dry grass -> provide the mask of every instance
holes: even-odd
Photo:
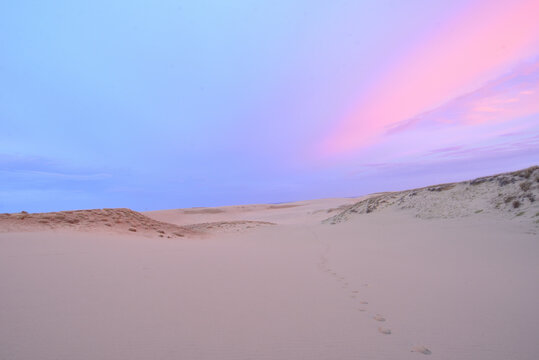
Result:
[[[527,191],[530,190],[532,183],[530,181],[526,181],[522,183],[520,183],[520,187],[523,191]]]
[[[238,231],[244,229],[257,227],[262,226],[271,225],[275,225],[275,223],[268,222],[262,221],[254,221],[241,220],[237,221],[228,221],[216,222],[202,223],[187,225],[185,227],[192,230],[201,232],[218,230],[223,231]]]
[[[532,167],[518,171],[513,172],[512,174],[528,179],[529,179],[535,170],[539,169],[539,166],[534,166]]]
[[[184,210],[183,212],[186,214],[213,214],[225,212],[226,211],[219,208],[193,208],[195,209]]]
[[[301,206],[303,205],[297,204],[284,204],[282,205],[271,205],[267,208],[270,209],[280,209],[291,208]]]
[[[434,191],[438,192],[442,191],[446,191],[454,188],[457,185],[454,183],[447,183],[449,184],[444,184],[428,187],[427,188],[428,191]]]
[[[505,198],[504,201],[507,204],[514,200],[515,200],[515,196],[509,196]]]

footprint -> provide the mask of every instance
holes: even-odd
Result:
[[[391,329],[380,327],[379,326],[378,331],[383,334],[388,335],[392,333],[391,330]]]
[[[377,321],[382,322],[386,321],[386,319],[382,316],[379,314],[377,314],[372,318]]]
[[[429,349],[424,346],[414,346],[411,352],[417,352],[423,354],[428,355],[432,353]]]

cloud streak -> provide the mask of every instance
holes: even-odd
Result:
[[[525,116],[539,113],[539,61],[522,65],[510,73],[490,82],[476,90],[453,100],[435,109],[406,120],[388,126],[385,134],[395,134],[408,131],[421,126],[475,125],[507,122]]]
[[[103,172],[95,172],[69,168],[65,166],[61,166],[52,160],[36,156],[26,156],[18,155],[0,154],[0,173],[4,178],[11,177],[20,179],[24,178],[28,178],[34,181],[45,180],[87,181],[105,180],[112,177],[111,174]]]
[[[436,31],[419,45],[411,48],[410,52],[395,58],[394,65],[387,69],[385,78],[380,79],[377,85],[360,98],[351,114],[337,124],[333,132],[322,142],[319,154],[324,157],[355,153],[378,142],[387,129],[406,119],[410,119],[427,110],[435,108],[464,92],[469,92],[492,78],[504,73],[518,62],[536,55],[539,42],[539,24],[535,14],[539,13],[539,3],[531,0],[490,2],[482,0],[475,2],[465,14],[459,15],[447,22],[441,30]],[[468,121],[480,122],[508,104],[489,97],[490,102],[477,102],[475,109],[475,116],[470,115]]]
[[[487,83],[483,86],[462,96],[456,98],[434,109],[411,118],[396,123],[381,129],[377,141],[354,155],[354,161],[361,164],[359,172],[376,172],[403,169],[403,164],[413,168],[445,163],[458,169],[465,169],[468,162],[479,163],[482,159],[490,165],[497,156],[502,161],[511,161],[518,157],[520,162],[526,166],[537,162],[539,158],[539,104],[539,60],[519,65],[511,72]],[[350,160],[345,160],[343,164],[350,164]]]

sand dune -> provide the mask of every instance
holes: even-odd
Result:
[[[471,181],[431,186],[418,189],[374,195],[345,208],[339,213],[325,220],[325,222],[335,224],[349,219],[356,214],[366,214],[391,209],[407,210],[417,217],[426,219],[433,218],[450,218],[489,214],[509,218],[519,217],[520,222],[537,223],[539,207],[539,187],[539,167],[532,167],[524,170],[480,178]]]
[[[349,199],[326,199],[283,204],[166,210],[141,214],[124,208],[37,214],[3,214],[0,223],[0,359],[208,359],[421,359],[537,359],[539,345],[535,339],[539,329],[539,314],[536,303],[539,296],[539,250],[537,201],[539,169],[531,169],[458,183]]]
[[[91,210],[66,211],[46,213],[29,213],[25,212],[12,214],[0,214],[0,232],[16,232],[33,231],[64,230],[92,232],[127,233],[134,233],[152,236],[165,237],[182,237],[187,236],[200,235],[200,233],[187,227],[183,227],[168,223],[157,221],[135,211],[128,209],[95,209]]]

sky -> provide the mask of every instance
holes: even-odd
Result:
[[[38,1],[0,1],[0,212],[36,212],[109,207],[128,207],[139,211],[188,207],[281,202],[330,197],[348,197],[468,179],[539,164],[539,2],[535,0],[384,0],[288,1],[152,0]]]

